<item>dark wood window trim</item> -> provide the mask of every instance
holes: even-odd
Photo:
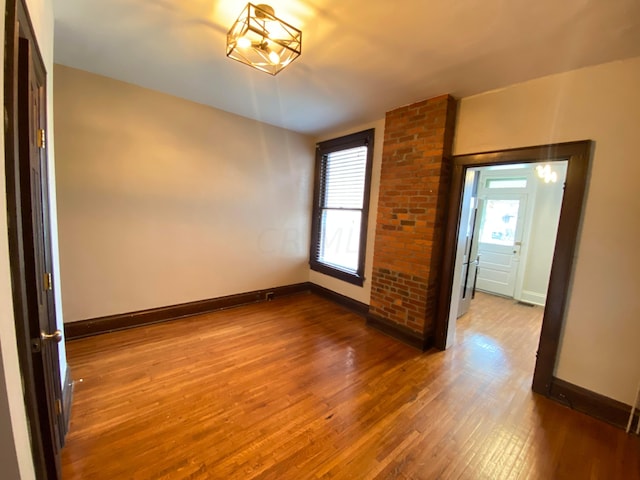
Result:
[[[558,355],[561,331],[563,327],[569,289],[574,268],[575,250],[581,222],[592,152],[595,143],[587,140],[492,152],[454,156],[453,161],[452,177],[442,270],[442,285],[438,305],[438,315],[436,321],[436,346],[444,351],[447,335],[449,310],[455,264],[455,249],[459,226],[459,220],[464,180],[468,168],[502,164],[568,161],[567,172],[548,289],[547,302],[545,307],[532,388],[534,392],[549,396],[554,379],[553,375]]]
[[[355,285],[362,286],[364,282],[364,273],[369,207],[374,138],[374,128],[360,132],[318,143],[316,150],[316,158],[314,188],[310,253],[310,269],[331,276]],[[361,213],[360,238],[358,256],[358,267],[355,273],[350,271],[341,269],[323,262],[319,261],[319,249],[321,234],[321,222],[323,206],[321,203],[324,195],[323,177],[325,164],[328,154],[342,150],[359,147],[367,146],[367,154],[363,202]]]

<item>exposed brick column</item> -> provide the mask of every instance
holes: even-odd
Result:
[[[386,117],[374,254],[370,308],[370,322],[398,327],[411,337],[428,342],[433,333],[439,289],[439,279],[451,170],[451,154],[455,122],[456,100],[448,94],[387,112]]]

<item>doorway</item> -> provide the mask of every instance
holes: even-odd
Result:
[[[453,160],[452,177],[445,240],[441,286],[436,323],[436,346],[444,351],[450,324],[451,296],[454,289],[455,265],[460,229],[460,217],[463,206],[464,179],[470,169],[479,167],[563,161],[567,161],[567,174],[550,274],[541,332],[532,387],[535,392],[548,395],[554,380],[554,373],[573,269],[574,256],[581,219],[592,148],[592,141],[582,141],[475,154],[455,156]]]
[[[545,302],[566,173],[566,161],[558,160],[551,165],[542,163],[512,164],[468,168],[464,183],[457,252],[455,264],[454,285],[458,285],[456,276],[460,275],[460,292],[453,287],[448,330],[447,349],[454,344],[459,325],[475,318],[484,319],[492,313],[487,308],[494,304],[498,310],[504,310],[508,305],[515,304],[509,310],[513,316],[503,326],[510,324],[517,328],[519,317],[528,318],[539,317],[532,312],[539,312],[540,322]],[[553,178],[537,174],[541,171],[553,172]],[[532,330],[523,324],[523,332]],[[539,327],[534,338],[539,338]]]
[[[558,225],[566,175],[566,161],[559,160],[552,163],[531,163],[471,168],[470,173],[475,176],[476,189],[472,190],[475,209],[474,231],[468,232],[473,249],[472,254],[480,265],[474,284],[481,291],[514,299],[521,302],[544,307]],[[554,173],[553,178],[540,175],[540,170]],[[469,191],[465,186],[465,195]],[[460,262],[458,258],[456,268]]]

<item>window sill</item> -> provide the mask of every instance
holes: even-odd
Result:
[[[322,263],[312,261],[310,264],[310,269],[318,272],[338,279],[357,286],[362,286],[364,282],[364,276],[360,274],[348,272]]]

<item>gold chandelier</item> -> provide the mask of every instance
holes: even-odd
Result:
[[[273,8],[268,5],[248,3],[227,34],[227,56],[264,72],[275,75],[287,66],[301,54],[301,48],[302,32],[294,27],[276,17]]]

